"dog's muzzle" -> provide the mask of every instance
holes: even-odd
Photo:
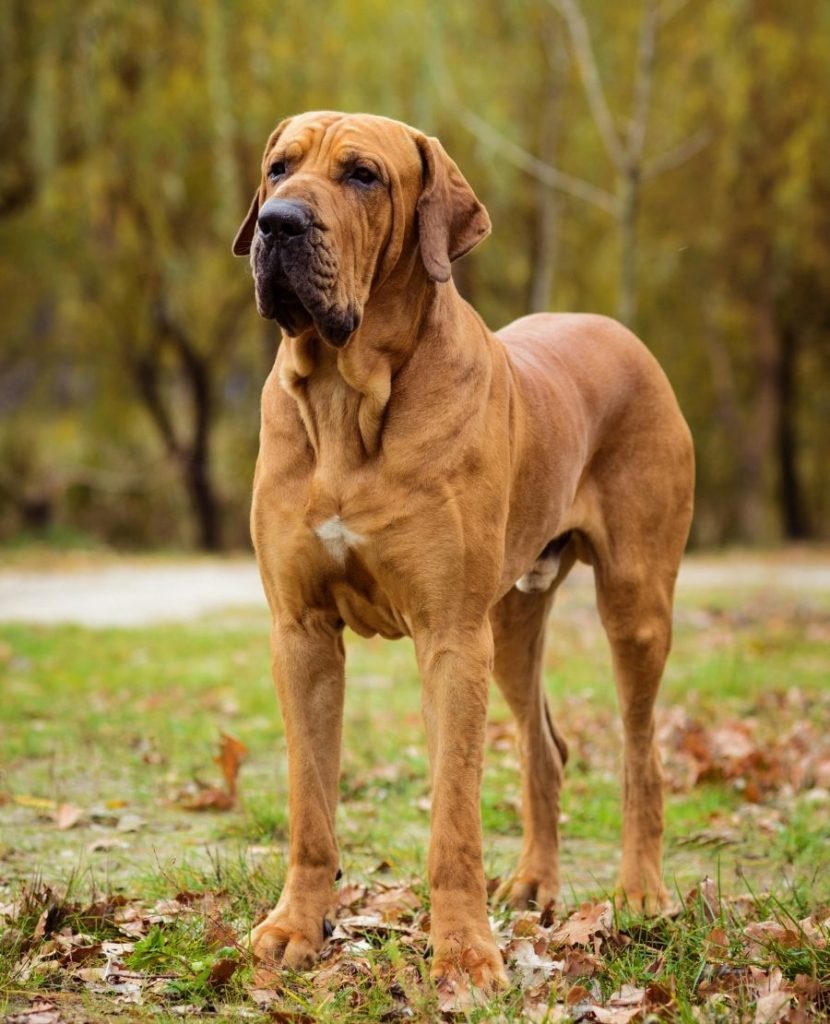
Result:
[[[257,220],[258,229],[252,252],[252,262],[256,284],[259,311],[264,317],[275,320],[290,334],[296,334],[314,324],[324,341],[341,348],[360,324],[360,314],[355,304],[340,305],[331,298],[337,284],[338,266],[321,229],[316,225],[313,210],[307,202],[295,199],[270,199],[261,208]]]

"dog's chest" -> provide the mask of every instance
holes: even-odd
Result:
[[[333,515],[312,528],[314,533],[330,556],[338,563],[345,566],[346,559],[350,550],[356,549],[365,541],[365,537],[353,531],[339,515]]]

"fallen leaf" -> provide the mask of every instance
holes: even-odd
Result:
[[[367,895],[367,887],[356,883],[349,883],[341,886],[337,898],[337,907],[345,909],[351,908],[356,905]]]
[[[235,800],[237,789],[237,781],[240,768],[248,753],[246,746],[240,741],[226,733],[222,732],[220,739],[220,753],[213,759],[221,768],[227,792],[232,801]]]
[[[744,933],[750,940],[748,947],[749,956],[759,956],[769,951],[770,947],[775,946],[790,948],[800,945],[802,940],[794,930],[787,928],[777,921],[769,920],[760,922],[754,922],[744,927]]]
[[[790,993],[778,990],[758,999],[752,1024],[776,1024],[783,1019],[789,1008],[793,998]]]
[[[702,910],[704,917],[712,923],[720,917],[722,910],[717,886],[712,878],[706,876],[688,892],[684,899],[684,905],[691,909],[698,907]]]
[[[5,1024],[62,1024],[64,1019],[57,1004],[50,1000],[36,997],[30,1008],[19,1013],[9,1015],[4,1018]]]
[[[417,910],[420,906],[420,900],[409,885],[399,885],[370,894],[365,903],[365,908],[368,913],[378,912],[385,923],[393,923],[405,916],[411,916],[412,911]]]
[[[20,806],[38,809],[49,810],[55,808],[56,804],[54,800],[26,795],[14,795],[13,802]]]
[[[220,989],[225,987],[240,966],[239,960],[231,958],[223,958],[215,961],[212,966],[208,978],[208,982],[209,986],[215,989]]]
[[[577,984],[572,986],[567,993],[566,1000],[567,1006],[573,1006],[578,1003],[583,1002],[591,997],[591,993],[585,986]]]
[[[207,811],[211,810],[224,811],[231,810],[235,803],[235,797],[224,791],[215,787],[205,787],[193,796],[181,795],[177,802],[183,809],[193,811]]]
[[[595,937],[607,936],[613,922],[613,912],[609,900],[594,905],[586,903],[553,931],[550,941],[553,945],[562,946],[583,945],[587,946],[592,944]]]
[[[535,982],[549,977],[555,971],[560,971],[562,967],[562,961],[554,961],[549,956],[540,954],[529,939],[521,938],[510,943],[505,952],[505,960],[519,975],[522,988],[526,988]]]
[[[146,823],[141,817],[135,814],[126,814],[119,817],[116,826],[117,830],[122,833],[127,833],[136,832],[142,829]]]
[[[591,977],[603,969],[605,965],[602,959],[585,951],[575,949],[567,952],[563,961],[562,974],[568,978]]]
[[[603,1006],[595,1005],[590,1008],[596,1020],[601,1024],[625,1024],[642,1013],[645,1007],[645,990],[625,983],[619,991],[611,996]]]
[[[90,843],[87,847],[87,851],[91,853],[112,850],[122,849],[124,850],[129,849],[129,843],[115,837],[100,837]]]
[[[729,937],[727,933],[723,928],[715,927],[709,932],[704,941],[704,951],[707,959],[711,962],[721,962],[729,952]]]
[[[211,949],[236,948],[239,944],[239,937],[234,929],[217,917],[207,916],[205,923],[204,942]]]
[[[68,830],[72,828],[80,822],[85,814],[83,809],[68,803],[62,803],[56,809],[54,813],[54,818],[56,826],[59,830]]]

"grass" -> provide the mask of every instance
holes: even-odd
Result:
[[[231,1018],[267,1016],[249,999],[250,971],[246,966],[217,988],[210,976],[216,961],[244,956],[235,946],[216,947],[211,915],[187,911],[150,927],[127,956],[128,968],[161,976],[137,1006],[121,1004],[48,968],[21,972],[20,964],[37,951],[31,935],[49,905],[67,933],[89,934],[91,942],[125,940],[112,915],[82,920],[90,900],[107,897],[148,908],[179,893],[210,893],[222,921],[238,935],[277,899],[284,872],[286,783],[283,735],[269,674],[267,623],[261,615],[234,613],[183,626],[129,630],[2,626],[0,639],[0,906],[27,893],[32,906],[0,939],[0,1012],[18,1012],[38,990],[56,998],[68,1017],[176,1020],[175,1007],[190,1006]],[[726,1019],[745,1005],[713,992],[701,1011],[701,981],[718,982],[710,937],[719,926],[728,934],[720,965],[725,971],[748,967],[743,928],[752,920],[800,921],[830,905],[830,784],[774,788],[753,804],[735,780],[715,777],[667,798],[665,879],[680,900],[705,874],[715,878],[724,902],[715,914],[691,901],[677,918],[649,922],[619,915],[589,975],[568,975],[577,1015],[580,984],[592,998],[608,998],[623,985],[667,985],[677,1020]],[[830,607],[823,596],[809,600],[724,589],[684,597],[678,604],[675,645],[660,700],[711,727],[728,720],[753,721],[761,738],[806,722],[828,735]],[[418,678],[410,644],[351,638],[339,828],[346,881],[410,880],[426,906],[424,880],[428,819],[428,786]],[[621,819],[617,773],[620,745],[610,661],[587,587],[565,591],[553,619],[545,676],[553,706],[572,748],[563,801],[562,868],[564,909],[602,898],[614,885]],[[315,974],[293,980],[281,997],[283,1012],[323,1020],[435,1019],[434,993],[422,983],[424,948],[398,934],[378,932],[352,954],[349,983],[321,987]],[[507,873],[520,847],[518,761],[505,729],[493,728],[488,747],[483,802],[488,877]],[[232,812],[186,812],[176,797],[194,778],[213,783],[220,777],[213,759],[222,729],[242,740],[250,752],[240,775],[240,804]],[[830,982],[827,947],[799,941],[770,948],[755,962],[792,980],[801,975]],[[527,985],[515,985],[496,1006],[470,1012],[471,1019],[524,1019]],[[78,826],[62,832],[54,823],[55,808],[63,803],[84,811]],[[506,707],[494,692],[490,719],[508,721]]]

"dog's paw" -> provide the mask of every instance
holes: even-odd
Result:
[[[541,909],[548,905],[556,900],[559,888],[557,879],[552,877],[547,878],[529,877],[517,874],[506,879],[498,888],[493,897],[494,902],[506,905],[515,910]]]
[[[437,988],[442,1009],[460,1010],[470,1008],[478,1002],[485,1000],[509,984],[503,961],[498,948],[490,937],[461,934],[448,936],[436,945],[431,970],[431,977]]]
[[[257,983],[266,982],[282,969],[297,971],[306,970],[314,965],[325,939],[325,922],[321,919],[318,925],[308,921],[293,920],[288,913],[274,911],[252,931],[250,937],[250,947],[257,965],[256,972]]]
[[[614,897],[615,906],[620,909],[626,909],[634,913],[649,916],[658,916],[671,907],[671,901],[665,889],[661,885],[652,890],[634,889],[619,887],[615,890]]]

